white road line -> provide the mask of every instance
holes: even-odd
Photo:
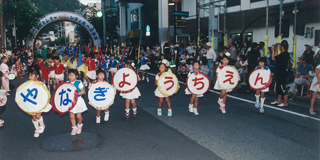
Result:
[[[279,108],[265,104],[264,103],[264,107],[270,108],[276,110],[281,111],[287,113],[288,113],[302,117],[309,118],[320,122],[320,119],[306,115],[291,111],[280,108]],[[250,100],[245,99],[238,97],[230,95],[227,95],[228,97],[242,101],[250,103],[255,104],[255,102]],[[211,89],[210,88],[209,92],[215,93],[220,95],[220,92],[215,91]],[[187,84],[181,81],[178,82],[181,84],[182,84],[186,85]],[[156,74],[150,73],[148,73],[149,75],[156,76]]]

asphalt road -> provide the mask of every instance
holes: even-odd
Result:
[[[222,115],[216,102],[218,98],[218,92],[211,90],[199,101],[198,117],[188,111],[189,96],[184,95],[185,84],[181,83],[179,92],[170,98],[173,114],[172,118],[166,116],[167,108],[165,102],[163,106],[163,117],[156,116],[158,100],[153,93],[156,88],[154,84],[154,76],[150,74],[150,82],[143,81],[138,83],[138,87],[142,95],[137,101],[138,117],[126,119],[124,109],[124,100],[117,94],[114,105],[110,109],[110,122],[95,123],[95,110],[88,105],[89,110],[83,114],[84,122],[83,131],[98,134],[104,138],[103,144],[87,150],[72,152],[51,152],[40,148],[41,142],[53,136],[71,132],[71,126],[68,115],[60,116],[53,111],[43,115],[46,126],[46,131],[37,138],[33,138],[34,128],[29,115],[21,111],[14,101],[15,89],[26,80],[15,80],[11,83],[17,86],[8,98],[7,109],[4,114],[6,128],[0,129],[0,159],[72,159],[171,159],[231,159],[244,159],[288,159],[292,160],[311,159],[320,159],[319,152],[319,117],[320,112],[319,108],[314,109],[319,115],[312,117],[308,114],[309,103],[296,101],[289,103],[290,107],[280,108],[269,105],[271,101],[275,101],[276,95],[267,94],[265,113],[261,114],[254,107],[255,96],[240,91],[231,93],[227,100],[226,107],[227,113]],[[87,103],[87,97],[83,96]]]

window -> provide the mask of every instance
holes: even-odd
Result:
[[[240,5],[241,1],[240,3],[241,0],[227,0],[227,4],[226,2],[227,7],[230,7]]]
[[[134,9],[136,10],[132,10],[130,14],[131,28],[131,30],[134,30],[139,29],[139,9]]]
[[[250,3],[252,3],[260,1],[266,1],[264,0],[250,0]]]

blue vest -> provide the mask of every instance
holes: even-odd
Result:
[[[264,67],[263,69],[268,70],[270,69],[268,67]],[[257,66],[256,69],[262,69],[260,66]]]
[[[116,67],[118,63],[117,64],[117,60],[113,59],[115,60],[110,60],[109,63],[111,68],[115,68]]]
[[[81,88],[80,90],[79,85],[81,82],[80,80],[76,80],[74,83],[74,84],[76,87],[78,91],[79,94],[81,92]],[[81,97],[81,95],[78,95],[78,97]],[[70,83],[72,82],[68,81],[66,81]]]
[[[144,58],[141,58],[140,62],[141,60],[141,65],[145,65],[147,61],[147,58],[143,57]]]
[[[104,70],[106,70],[107,64],[107,62],[105,63],[102,59],[101,61],[101,65]],[[106,61],[109,59],[108,56],[105,56],[104,58]]]

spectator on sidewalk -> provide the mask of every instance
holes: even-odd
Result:
[[[320,64],[320,43],[319,41],[319,45],[317,50],[314,55],[314,64],[312,65],[316,66]]]
[[[207,52],[206,56],[208,64],[209,72],[208,76],[210,80],[213,80],[214,75],[213,74],[214,63],[216,60],[216,54],[212,48],[211,49],[211,44],[209,41],[206,45],[207,49]]]
[[[290,87],[289,93],[291,94],[295,94],[297,91],[297,85],[303,85],[307,84],[308,81],[307,78],[309,75],[309,71],[311,71],[312,67],[310,64],[306,63],[307,59],[307,58],[303,56],[299,58],[301,59],[300,60],[297,71],[299,72],[295,75],[295,77],[294,81]]]
[[[251,73],[259,64],[258,59],[259,61],[260,56],[260,52],[258,46],[258,45],[255,41],[251,46],[252,50],[247,53],[247,60],[248,68],[247,66],[248,72],[249,73]],[[249,74],[247,74],[247,79],[249,78]]]
[[[234,66],[237,60],[237,54],[238,56],[237,51],[234,45],[234,43],[235,43],[233,39],[229,39],[227,45],[227,46],[229,49],[229,51],[228,51],[231,55],[230,57],[231,59],[229,63],[229,65],[233,65]]]
[[[306,49],[302,55],[303,56],[306,58],[306,63],[310,64],[311,65],[312,65],[314,61],[314,57],[313,57],[315,53],[316,52],[312,51],[312,48],[313,46],[310,42],[309,44],[305,44]]]
[[[287,41],[283,39],[279,45],[281,53],[276,55],[276,50],[278,49],[274,46],[272,46],[272,60],[275,61],[275,67],[276,87],[276,91],[278,96],[278,100],[274,102],[271,102],[271,104],[276,104],[280,107],[283,107],[288,106],[288,96],[286,86],[286,80],[287,68],[289,67],[290,61],[290,55],[287,51],[287,50],[289,46]],[[282,103],[282,96],[284,99],[284,103]]]

